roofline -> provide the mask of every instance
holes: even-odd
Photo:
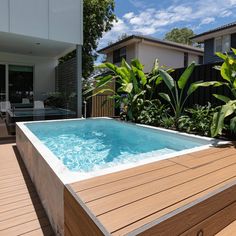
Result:
[[[97,51],[99,53],[103,53],[103,51],[107,50],[113,47],[126,42],[133,39],[136,39],[149,41],[155,43],[161,44],[175,48],[191,51],[199,53],[203,53],[204,51],[204,50],[199,48],[199,49],[195,47],[187,45],[176,43],[174,42],[161,40],[153,38],[146,37],[144,36],[132,35],[125,38],[108,46]]]
[[[229,24],[225,26],[222,26],[212,30],[205,32],[202,33],[194,36],[189,39],[196,39],[203,36],[218,32],[229,29],[235,27],[236,27],[236,22]]]

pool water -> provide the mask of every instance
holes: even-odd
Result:
[[[156,157],[209,144],[209,142],[198,138],[190,138],[186,136],[168,132],[121,122],[110,119],[88,119],[86,120],[79,120],[61,121],[47,122],[27,123],[26,125],[31,132],[53,152],[56,157],[61,160],[66,167],[72,171],[89,172],[128,163],[136,162],[144,158]]]

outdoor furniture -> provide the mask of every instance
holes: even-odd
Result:
[[[23,109],[27,108],[33,108],[34,106],[34,104],[32,103],[27,104],[19,103],[11,103],[12,110],[13,109],[25,108]]]
[[[44,109],[44,103],[41,101],[34,101],[34,109]]]
[[[0,114],[2,118],[6,112],[11,109],[11,103],[8,101],[3,101],[1,102],[0,103]]]
[[[22,98],[22,104],[30,104],[30,100],[27,98]]]
[[[20,108],[18,109],[12,109],[7,111],[6,114],[6,123],[8,130],[11,134],[15,133],[15,123],[18,122],[30,121],[47,120],[64,119],[71,118],[75,118],[77,114],[73,111],[59,108],[46,108],[42,109],[28,108],[22,109],[24,108]]]

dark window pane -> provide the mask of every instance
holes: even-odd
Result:
[[[113,63],[117,63],[121,62],[123,58],[126,60],[126,47],[124,47],[119,49],[118,49],[113,52]]]
[[[188,53],[184,53],[184,67],[187,67],[188,65]]]
[[[33,67],[29,66],[21,66],[9,65],[9,98],[10,102],[15,103],[21,103],[23,99],[27,99],[32,102],[33,100]]]
[[[5,72],[5,65],[0,65],[0,101],[5,101],[6,99],[6,87]]]

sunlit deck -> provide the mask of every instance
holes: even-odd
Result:
[[[64,198],[65,218],[65,235],[75,236],[86,235],[187,235],[209,235],[226,236],[236,234],[236,149],[233,145],[214,148],[170,159],[91,179],[71,184],[66,186]],[[33,185],[14,144],[0,145],[0,163],[1,167],[0,178],[0,235],[53,235],[53,231]]]
[[[13,144],[0,144],[0,165],[1,169],[0,174],[0,235],[5,236],[13,236],[17,235],[32,236],[45,236],[54,235],[48,219],[42,206],[32,182],[18,153],[16,146]]]
[[[166,160],[103,176],[72,184],[68,188],[65,193],[65,216],[66,232],[70,235],[75,235],[76,231],[80,230],[82,236],[85,232],[89,232],[93,235],[196,235],[202,235],[201,231],[206,235],[214,235],[236,220],[236,150],[234,146],[223,146],[225,147],[213,148],[202,151]],[[233,229],[236,235],[235,226]],[[228,235],[222,233],[220,235]]]

